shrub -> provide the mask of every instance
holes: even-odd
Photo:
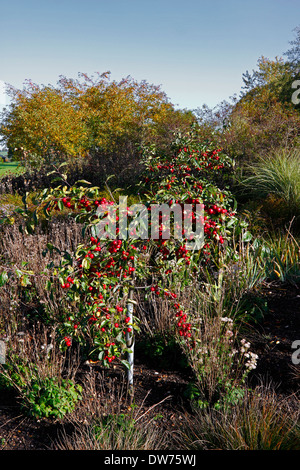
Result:
[[[240,402],[244,395],[246,379],[250,371],[256,367],[257,355],[250,351],[250,343],[244,339],[239,338],[233,326],[233,320],[227,317],[215,315],[214,317],[200,316],[198,324],[193,325],[195,330],[195,342],[193,347],[187,352],[190,364],[195,374],[195,378],[194,382],[190,383],[186,392],[187,397],[191,399],[195,406],[202,408],[211,407],[217,409],[227,408]]]
[[[7,341],[7,362],[0,367],[1,387],[8,387],[15,390],[22,409],[29,415],[38,418],[45,417],[59,419],[63,418],[65,414],[74,410],[77,401],[81,399],[82,387],[74,383],[73,378],[77,369],[75,355],[70,362],[58,349],[54,329],[40,325],[40,328],[27,328],[23,331],[15,332],[11,331],[11,336]]]
[[[30,385],[23,393],[22,400],[22,407],[27,414],[36,418],[41,418],[41,417],[61,419],[68,413],[73,411],[78,400],[81,399],[82,386],[76,385],[70,380],[66,380],[56,377],[47,377],[43,379],[37,377],[31,380]]]
[[[220,189],[215,182],[216,176],[231,166],[231,161],[221,149],[216,149],[211,145],[200,143],[192,130],[187,136],[180,136],[173,142],[170,154],[161,153],[152,148],[146,148],[144,159],[145,173],[140,185],[140,194],[145,207],[149,209],[152,204],[166,204],[169,208],[174,202],[184,214],[185,204],[204,206],[204,215],[192,212],[188,213],[190,225],[201,219],[204,227],[204,245],[191,250],[187,249],[186,220],[183,227],[179,226],[180,238],[172,237],[165,239],[163,232],[165,220],[160,219],[158,235],[144,240],[136,236],[135,228],[126,233],[127,238],[102,239],[97,236],[95,228],[99,222],[99,208],[105,221],[113,211],[119,216],[120,207],[114,203],[112,193],[110,201],[101,196],[101,189],[83,180],[71,186],[60,169],[61,185],[43,190],[39,197],[39,203],[33,212],[27,205],[22,213],[28,233],[33,234],[40,217],[48,219],[67,210],[77,223],[83,225],[85,240],[70,250],[62,250],[50,242],[45,250],[45,255],[53,259],[46,267],[54,273],[45,285],[51,297],[52,286],[56,288],[59,281],[63,293],[60,314],[56,319],[59,328],[61,348],[67,348],[78,343],[87,348],[106,366],[117,359],[128,366],[123,356],[130,351],[128,336],[132,338],[133,332],[139,330],[138,318],[129,316],[127,306],[130,293],[137,287],[143,289],[150,300],[159,296],[167,300],[173,312],[173,334],[176,330],[183,341],[192,342],[192,331],[188,311],[184,310],[177,298],[183,287],[197,281],[202,266],[211,266],[212,271],[222,254],[242,232],[245,225],[236,215],[234,198],[228,189]],[[135,211],[127,207],[127,213],[130,223]],[[148,238],[151,232],[151,220],[148,229]],[[172,219],[174,231],[176,224]],[[54,262],[54,255],[59,259]]]
[[[23,90],[17,90],[10,86],[9,93],[12,99],[12,105],[2,114],[1,131],[4,141],[8,147],[13,148],[15,157],[22,160],[23,164],[32,168],[39,168],[47,166],[53,162],[60,163],[64,161],[81,161],[87,157],[91,157],[101,163],[100,167],[107,175],[106,170],[112,167],[116,176],[130,164],[135,171],[140,155],[139,147],[143,141],[156,142],[163,147],[169,143],[170,138],[177,129],[187,129],[195,119],[192,112],[176,110],[160,87],[148,83],[144,80],[140,83],[128,76],[119,82],[110,80],[110,72],[90,77],[82,73],[77,80],[60,77],[57,87],[36,85],[30,81],[24,84]]]
[[[294,217],[296,218],[295,224],[299,221],[300,211],[300,150],[292,150],[281,149],[273,153],[269,158],[259,157],[257,162],[248,165],[249,176],[242,180],[242,184],[246,193],[261,200],[267,199],[263,206],[265,211],[277,219],[290,220]],[[271,197],[276,199],[272,201]]]

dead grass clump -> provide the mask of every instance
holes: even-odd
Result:
[[[143,408],[143,402],[140,406],[129,404],[125,377],[117,382],[112,379],[106,380],[101,374],[91,370],[84,382],[84,396],[77,415],[72,415],[69,419],[68,425],[53,444],[53,448],[57,450],[157,450],[167,449],[168,441],[166,434],[162,433],[156,423],[154,417],[149,414],[149,409],[145,412]],[[71,433],[66,430],[72,428]]]
[[[195,409],[193,415],[186,415],[182,433],[180,433],[180,441],[184,443],[184,448],[190,450],[300,450],[299,401],[295,396],[296,406],[292,407],[287,398],[279,398],[273,387],[269,386],[259,386],[253,390],[247,390],[243,400],[238,406],[229,407],[225,410],[207,409],[203,410]]]

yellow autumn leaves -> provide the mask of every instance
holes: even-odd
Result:
[[[104,152],[111,152],[125,142],[139,143],[153,139],[163,139],[171,132],[183,127],[188,128],[194,119],[191,113],[184,111],[177,111],[160,88],[144,81],[138,82],[129,77],[118,82],[110,80],[110,73],[105,73],[92,78],[80,73],[78,80],[61,77],[56,87],[50,86],[39,86],[29,81],[22,90],[10,89],[12,104],[3,115],[0,130],[6,144],[20,159],[29,158],[43,159],[51,154],[60,160],[75,157],[83,157],[91,151]]]

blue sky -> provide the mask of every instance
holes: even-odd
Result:
[[[255,69],[258,58],[263,55],[272,59],[283,54],[289,47],[289,41],[294,39],[293,29],[300,24],[300,0],[132,0],[0,0],[0,80],[22,89],[25,79],[31,79],[34,83],[55,85],[60,75],[76,79],[79,72],[89,73],[111,71],[111,79],[118,80],[129,75],[139,81],[144,79],[161,87],[165,91],[171,102],[181,108],[195,109],[205,103],[212,106],[240,91],[242,84],[242,74],[247,70]]]

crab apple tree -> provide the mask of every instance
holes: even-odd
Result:
[[[100,188],[91,186],[87,181],[79,181],[71,187],[65,179],[58,187],[44,189],[40,195],[38,208],[32,216],[27,218],[28,224],[37,221],[41,210],[48,220],[57,212],[65,211],[83,226],[84,241],[71,253],[61,253],[60,265],[55,267],[63,294],[67,300],[67,308],[60,321],[62,347],[71,348],[74,341],[89,347],[91,354],[95,354],[105,367],[119,360],[128,367],[128,363],[125,358],[131,351],[128,340],[139,330],[139,319],[129,314],[128,305],[134,303],[131,294],[137,288],[151,296],[167,299],[174,311],[174,325],[179,337],[193,348],[193,331],[191,315],[179,301],[178,285],[187,285],[199,278],[201,266],[214,262],[243,226],[236,213],[234,199],[229,191],[216,185],[214,176],[230,166],[232,161],[221,150],[201,145],[192,134],[176,139],[169,155],[157,154],[154,148],[145,148],[143,158],[145,170],[138,189],[144,207],[150,212],[152,206],[165,204],[171,207],[175,204],[185,213],[187,204],[192,210],[187,214],[193,225],[199,220],[193,209],[199,204],[204,210],[200,216],[203,227],[203,244],[193,250],[188,249],[189,236],[184,227],[177,227],[174,220],[172,228],[180,231],[180,237],[164,238],[165,221],[163,216],[159,217],[159,229],[156,237],[150,237],[152,220],[147,219],[148,239],[141,239],[130,229],[121,237],[119,224],[122,208],[113,199],[109,200],[100,196]],[[114,236],[100,237],[96,229],[99,223],[113,221],[115,229]],[[134,220],[134,214],[130,207],[126,207],[127,222]],[[56,248],[49,244],[47,249],[51,251]]]

